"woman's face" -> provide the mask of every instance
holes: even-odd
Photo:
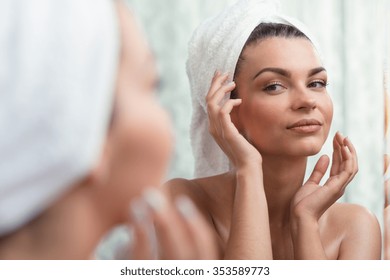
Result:
[[[288,38],[272,37],[246,47],[242,55],[240,69],[236,76],[238,97],[242,99],[242,104],[232,113],[232,119],[240,131],[263,155],[280,156],[306,156],[313,155],[319,152],[329,133],[333,112],[332,102],[327,92],[326,86],[327,82],[327,74],[311,42],[303,38]]]
[[[113,121],[108,137],[109,161],[108,181],[110,196],[115,203],[113,207],[120,208],[119,213],[127,214],[128,204],[131,199],[137,195],[146,187],[159,186],[164,178],[172,148],[172,141],[171,126],[166,113],[159,105],[154,94],[155,90],[157,77],[154,59],[145,40],[137,26],[133,17],[122,2],[118,0],[120,25],[122,34],[121,43],[122,48],[118,71],[117,88]]]

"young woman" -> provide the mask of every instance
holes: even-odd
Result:
[[[152,55],[132,16],[121,1],[99,0],[82,1],[72,0],[60,3],[48,0],[34,1],[10,0],[1,2],[0,15],[3,23],[0,31],[1,87],[0,102],[0,238],[0,259],[84,259],[92,257],[97,244],[108,231],[118,224],[131,223],[136,237],[131,257],[144,259],[155,257],[145,232],[148,225],[154,222],[159,230],[158,238],[161,258],[211,258],[215,253],[207,225],[189,201],[181,197],[177,202],[177,208],[167,203],[165,197],[154,187],[159,185],[166,170],[171,149],[170,126],[166,114],[155,100],[156,71]],[[200,244],[210,244],[207,249],[200,250]],[[175,222],[175,230],[169,225]]]
[[[337,202],[358,170],[357,155],[351,141],[338,132],[333,138],[333,152],[329,178],[322,184],[321,183],[330,161],[327,155],[321,156],[308,179],[304,182],[307,158],[318,153],[328,136],[333,114],[332,102],[327,90],[327,73],[311,38],[295,21],[273,13],[272,7],[265,6],[264,1],[241,1],[229,8],[197,30],[191,42],[188,69],[194,103],[202,106],[195,106],[192,126],[193,146],[196,160],[197,174],[213,175],[190,180],[175,179],[168,182],[166,186],[172,198],[183,194],[189,195],[205,216],[214,230],[221,258],[230,259],[379,259],[381,255],[381,236],[377,219],[361,206]],[[208,121],[208,130],[220,149],[212,148],[202,130],[202,120]],[[198,97],[203,95],[200,84],[209,82],[209,88],[205,100]],[[223,160],[219,160],[218,151],[222,151],[229,161],[229,165],[223,165]],[[207,110],[208,118],[196,109]],[[216,71],[210,80],[210,71]]]

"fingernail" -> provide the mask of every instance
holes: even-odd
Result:
[[[165,197],[161,194],[161,192],[153,188],[149,188],[151,189],[146,190],[143,195],[144,198],[146,203],[153,211],[158,212],[162,211],[165,207],[167,202],[166,201]]]
[[[134,229],[131,225],[126,227],[121,227],[117,229],[115,237],[116,238],[115,242],[111,245],[113,252],[114,256],[113,259],[118,260],[127,260],[131,258],[131,249],[134,245],[135,241]]]
[[[177,198],[175,202],[177,208],[179,212],[184,218],[189,219],[194,217],[195,213],[195,207],[193,203],[189,198],[184,196],[181,196]]]
[[[219,75],[219,71],[217,70],[215,70],[214,75],[214,77],[218,75]]]
[[[235,83],[236,82],[232,81],[227,84],[229,87],[235,85]]]
[[[133,200],[130,205],[130,213],[133,218],[135,222],[140,223],[144,222],[148,217],[148,210],[145,203],[142,198],[138,198],[134,200]]]

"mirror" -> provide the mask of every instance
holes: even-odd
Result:
[[[326,0],[280,0],[283,12],[304,22],[312,31],[319,43],[329,75],[329,90],[335,107],[331,136],[338,130],[349,136],[356,148],[359,156],[359,172],[341,200],[365,206],[377,216],[384,233],[384,258],[390,259],[390,194],[388,181],[384,193],[383,164],[383,154],[386,147],[390,149],[389,140],[382,141],[390,138],[387,121],[385,132],[383,128],[384,103],[383,98],[384,89],[388,104],[389,96],[389,62],[390,64],[389,23],[390,1],[383,0],[371,1],[360,0],[352,1]],[[145,27],[147,35],[158,59],[158,65],[164,86],[161,91],[160,98],[162,103],[171,113],[176,132],[176,149],[168,179],[175,177],[192,178],[193,164],[189,135],[191,112],[190,92],[185,70],[185,64],[187,53],[187,44],[194,29],[203,19],[217,12],[234,0],[218,0],[210,1],[202,0],[192,1],[170,0],[165,1],[143,0],[126,0],[136,11]],[[330,155],[332,151],[331,143],[326,143],[322,152]],[[311,170],[314,162],[313,158],[308,169]],[[385,115],[388,120],[389,105]],[[387,163],[386,174],[390,172]],[[385,212],[383,206],[385,200],[386,206]],[[385,68],[385,57],[388,57]]]

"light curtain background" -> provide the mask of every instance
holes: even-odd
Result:
[[[329,90],[334,103],[334,118],[329,139],[321,152],[331,156],[332,150],[331,140],[336,131],[340,131],[351,139],[355,146],[359,157],[359,172],[347,189],[341,201],[364,205],[376,215],[383,227],[384,190],[383,186],[384,122],[383,82],[385,47],[385,27],[390,24],[390,20],[387,13],[390,9],[390,0],[280,0],[281,8],[285,14],[297,18],[306,24],[318,40],[329,77]],[[187,44],[196,26],[204,19],[218,12],[235,0],[126,0],[136,15],[146,34],[157,60],[162,86],[158,93],[158,98],[170,114],[175,130],[175,150],[167,179],[177,177],[192,178],[194,166],[189,134],[191,111],[190,89],[185,69],[185,63],[187,56]],[[309,160],[308,172],[311,171],[317,157]]]
[[[384,259],[390,260],[390,122],[389,124],[390,116],[390,26],[388,23],[385,27],[386,36],[385,41],[385,46],[384,51],[385,51],[384,74],[384,83],[385,105],[385,169],[384,175],[385,183],[385,199],[384,222],[384,255],[383,253]],[[388,10],[387,12],[390,17],[390,11]]]

